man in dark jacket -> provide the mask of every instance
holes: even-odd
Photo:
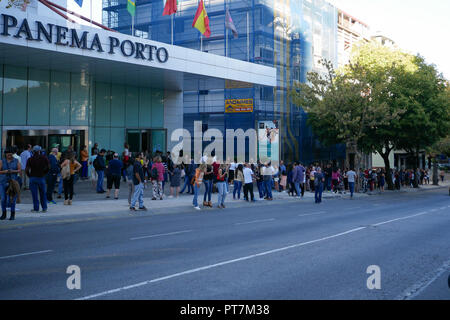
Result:
[[[47,203],[46,190],[45,175],[49,172],[50,166],[49,161],[46,156],[41,154],[42,150],[40,146],[33,146],[33,156],[28,159],[26,167],[26,173],[29,178],[30,184],[30,189],[32,194],[33,204],[33,210],[30,210],[35,213],[39,212],[39,204],[41,204],[43,212],[47,212]]]
[[[100,152],[94,161],[94,167],[96,171],[98,176],[97,187],[97,193],[101,193],[101,194],[106,192],[103,187],[104,177],[104,172],[106,168],[106,166],[104,156],[106,152],[106,150],[102,148]]]

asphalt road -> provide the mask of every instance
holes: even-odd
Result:
[[[450,199],[445,189],[418,193],[392,194],[355,200],[333,199],[316,206],[312,201],[276,202],[255,205],[244,203],[232,204],[231,208],[196,211],[189,207],[173,214],[112,214],[108,218],[55,223],[35,224],[19,228],[0,229],[0,299],[234,299],[281,299],[285,300],[310,299],[450,299],[450,290],[447,280],[450,274]],[[81,274],[81,289],[68,290],[66,269],[72,265],[80,266]],[[367,289],[368,278],[378,275],[367,272],[369,266],[379,266],[380,289]]]

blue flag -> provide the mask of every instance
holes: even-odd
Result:
[[[82,7],[83,1],[84,0],[73,0],[81,7]]]

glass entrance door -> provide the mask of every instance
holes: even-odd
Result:
[[[130,151],[134,153],[137,152],[149,152],[153,154],[157,151],[166,152],[166,129],[131,129],[127,131],[126,136],[126,140],[130,147]]]
[[[50,135],[48,136],[48,140],[49,148],[55,147],[53,146],[58,145],[59,145],[59,152],[63,152],[67,151],[68,147],[71,146],[73,147],[75,151],[79,151],[80,147],[78,142],[79,140],[77,136],[78,135]]]

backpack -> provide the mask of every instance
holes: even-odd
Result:
[[[314,186],[317,187],[318,187],[321,182],[322,182],[320,178],[319,180],[319,175],[320,174],[316,173],[314,175],[314,180],[313,180],[314,182]]]
[[[154,167],[151,171],[151,178],[155,180],[157,180],[159,176],[159,175],[158,171],[156,167]]]
[[[100,166],[98,162],[98,158],[96,157],[93,162],[93,166],[95,170],[99,170],[100,168]]]

